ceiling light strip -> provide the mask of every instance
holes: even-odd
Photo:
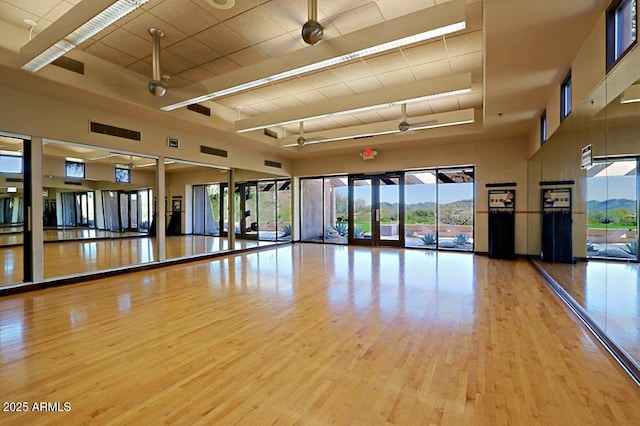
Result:
[[[77,27],[63,38],[56,41],[44,50],[34,55],[28,55],[31,46],[38,46],[42,44],[39,37],[46,38],[48,34],[53,34],[56,29],[56,21],[21,49],[22,69],[34,72],[39,70],[72,49],[147,2],[149,0],[111,0],[109,5],[101,11],[85,21],[76,22]],[[81,3],[98,3],[94,1],[90,2],[82,2],[73,8],[61,18],[61,26],[67,26],[69,21],[75,20],[76,15],[82,15],[86,8],[80,8]],[[48,31],[51,26],[55,28]],[[78,19],[87,19],[83,17]]]
[[[301,122],[305,122],[320,119],[349,114],[359,113],[387,107],[436,99],[450,96],[454,96],[471,92],[471,88],[461,89],[413,98],[383,103],[327,113],[275,123],[260,125],[244,129],[237,130],[237,133],[243,133],[275,126],[282,126]]]
[[[162,107],[166,111],[171,111],[190,104],[209,100],[251,89],[300,75],[323,69],[357,59],[413,44],[464,29],[466,26],[464,8],[464,0],[454,0],[426,9],[419,13],[403,16],[344,36],[326,43],[322,43],[315,47],[313,52],[328,58],[298,66],[288,65],[292,67],[263,77],[255,78],[212,91],[206,94],[181,101]],[[304,49],[287,54],[280,58],[274,58],[255,65],[255,69],[273,64],[270,69],[284,68],[288,64],[303,63],[309,51]],[[333,56],[335,51],[347,50],[352,46],[364,43],[366,47],[359,48],[337,56]],[[363,40],[372,40],[396,37],[391,40],[383,41],[373,46],[367,46]],[[209,80],[217,82],[225,80],[214,77]],[[424,31],[416,32],[417,28],[431,28]],[[236,79],[250,78],[247,73]],[[408,31],[416,31],[408,35]],[[344,45],[339,42],[345,40]]]

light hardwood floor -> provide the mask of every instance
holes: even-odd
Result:
[[[248,425],[277,424],[521,425],[530,424],[573,425],[633,425],[640,419],[640,389],[559,301],[527,260],[503,261],[467,254],[306,244],[295,244],[263,251],[186,264],[0,298],[0,391],[3,401],[70,403],[70,412],[0,413],[0,424],[244,424]]]

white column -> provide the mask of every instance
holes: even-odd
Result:
[[[32,233],[32,257],[33,263],[32,267],[33,277],[33,282],[38,282],[43,280],[44,276],[44,257],[43,253],[44,247],[43,217],[42,174],[42,138],[34,136],[31,140],[31,169],[32,187],[30,204],[31,208],[27,215],[27,224],[30,228]]]
[[[227,202],[228,210],[227,214],[228,220],[228,248],[231,250],[235,249],[235,227],[234,222],[235,200],[235,183],[234,170],[229,168],[227,175],[228,179],[227,181],[228,185],[228,197]]]

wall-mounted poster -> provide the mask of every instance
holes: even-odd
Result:
[[[515,208],[515,190],[493,190],[489,192],[489,208]]]
[[[571,208],[571,189],[549,189],[543,191],[543,208]]]

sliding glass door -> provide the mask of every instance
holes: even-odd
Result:
[[[355,176],[350,178],[348,235],[350,244],[369,245],[379,245],[400,246],[404,245],[404,222],[401,217],[402,211],[401,206],[404,202],[403,183],[402,173],[392,174],[366,176]]]

